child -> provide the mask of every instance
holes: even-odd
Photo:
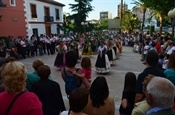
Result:
[[[166,54],[163,60],[163,62],[162,69],[165,70],[168,68],[169,56],[169,54]]]
[[[122,96],[122,100],[119,111],[120,113],[120,115],[131,115],[131,113],[134,107],[135,91],[136,79],[136,75],[134,73],[130,72],[128,72],[127,74],[126,72],[124,84],[124,88]]]
[[[91,77],[91,72],[92,74],[91,65],[91,61],[89,57],[83,57],[81,61],[81,67],[82,67],[81,71],[75,72],[74,73],[75,75],[82,78],[86,78],[88,81],[89,82],[84,84],[84,85],[89,88],[90,86],[91,79],[90,81]]]

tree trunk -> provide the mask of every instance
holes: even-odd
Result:
[[[145,17],[146,9],[143,9],[143,19],[141,29],[143,33],[143,31],[145,21]]]
[[[160,28],[159,33],[162,34],[163,22],[163,15],[161,13],[159,16],[160,26]]]

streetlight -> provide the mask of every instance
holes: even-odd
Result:
[[[88,22],[81,22],[81,24],[84,28],[84,32],[86,32],[86,27],[88,24]]]
[[[174,39],[174,32],[175,20],[175,7],[174,9],[169,11],[168,13],[168,17],[172,18],[171,19],[172,25],[172,39]]]

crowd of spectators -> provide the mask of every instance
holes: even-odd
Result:
[[[72,90],[68,96],[69,101],[70,109],[66,110],[62,95],[61,86],[50,77],[51,71],[49,66],[44,64],[43,60],[35,60],[33,63],[34,72],[27,72],[26,67],[18,59],[14,58],[5,58],[5,64],[2,65],[0,71],[1,82],[0,86],[0,114],[3,115],[7,114],[12,115],[56,115],[60,114],[65,115],[69,114],[74,115],[82,114],[83,115],[87,114],[92,115],[115,115],[115,108],[114,99],[109,96],[110,91],[105,77],[101,76],[96,77],[96,79],[91,84],[85,76],[79,75],[80,83],[88,84],[90,85],[80,85],[79,88]],[[155,48],[148,48],[147,52],[144,54],[145,48],[141,44],[144,57],[143,63],[146,65],[145,69],[136,77],[134,73],[130,72],[126,73],[121,105],[120,108],[120,115],[164,115],[175,115],[175,110],[173,110],[174,101],[175,95],[175,89],[174,85],[175,81],[175,60],[174,62],[175,55],[174,48],[175,50],[174,42],[166,39],[166,36],[162,39],[158,37],[157,39],[143,39],[144,43],[148,45],[148,47],[152,44],[156,42]],[[66,60],[66,66],[61,72],[63,80],[66,76],[65,71],[78,77],[78,73],[76,68],[77,60],[77,54],[73,51],[68,51],[65,56]],[[54,53],[51,47],[46,42],[45,46],[50,48],[47,53],[49,55]],[[37,49],[42,46],[42,52],[44,53],[43,46],[41,44],[37,45]],[[166,60],[167,68],[162,68],[165,63],[165,58]],[[22,52],[28,50],[22,50],[21,55],[24,59],[25,57]],[[2,46],[5,44],[0,44],[1,48],[6,47],[10,46]],[[20,42],[22,48],[23,38]],[[163,55],[163,61],[161,57],[161,56]],[[161,41],[164,41],[162,45]],[[11,46],[10,50],[13,50]],[[34,55],[37,55],[35,51]],[[14,101],[17,103],[11,103]],[[38,49],[39,53],[41,53]],[[0,52],[2,54],[4,52]]]

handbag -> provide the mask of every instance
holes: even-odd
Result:
[[[15,102],[18,98],[20,96],[27,91],[23,91],[19,93],[18,93],[11,102],[7,109],[5,113],[5,115],[8,115],[11,109]]]

